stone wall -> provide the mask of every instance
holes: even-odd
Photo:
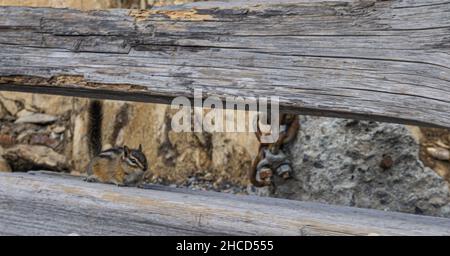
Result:
[[[394,211],[450,217],[450,196],[449,185],[444,178],[422,163],[419,159],[420,144],[410,129],[402,125],[340,119],[309,117],[301,117],[301,130],[297,139],[287,150],[292,156],[295,175],[293,179],[286,182],[277,181],[276,190],[272,192],[274,196],[284,198],[306,201],[313,201],[334,204]],[[264,189],[259,193],[268,193]]]
[[[257,151],[258,143],[254,134],[244,133],[175,133],[170,128],[171,117],[174,113],[168,105],[123,102],[117,101],[104,101],[104,109],[102,133],[103,148],[120,145],[135,147],[142,144],[149,163],[150,171],[148,177],[152,182],[183,184],[191,177],[213,181],[212,185],[218,188],[228,183],[243,186],[247,185],[246,171]],[[88,115],[87,111],[89,99],[20,93],[0,92],[1,127],[0,132],[0,146],[9,154],[6,158],[11,163],[14,171],[26,171],[26,168],[43,168],[52,170],[69,171],[75,174],[82,175],[89,160],[88,147]],[[15,164],[17,159],[39,159],[48,154],[57,156],[60,162],[41,164],[28,162],[19,166]],[[17,154],[18,149],[31,148],[26,153]]]

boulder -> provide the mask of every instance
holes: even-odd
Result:
[[[0,95],[1,104],[2,108],[2,112],[6,112],[8,114],[13,116],[17,114],[22,108],[21,103],[20,101],[16,101],[14,97],[12,98],[8,97],[12,94],[9,92],[1,92]]]
[[[68,169],[66,157],[56,152],[50,148],[45,146],[33,145],[20,144],[7,149],[6,149],[3,156],[7,161],[11,167],[15,171],[24,171],[22,172],[33,170],[46,170],[63,171]]]
[[[276,190],[270,194],[273,196],[298,200],[319,202],[367,208],[450,217],[450,197],[449,184],[433,170],[423,165],[419,158],[419,145],[409,130],[405,126],[401,125],[363,121],[310,117],[301,117],[301,130],[295,142],[287,150],[292,158],[294,173],[294,179],[287,181],[276,180]]]
[[[34,114],[35,113],[26,109],[23,109],[21,110],[18,112],[17,112],[16,116],[19,118],[27,116]]]

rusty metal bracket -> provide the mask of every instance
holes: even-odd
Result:
[[[259,121],[257,128],[256,135],[260,143],[259,151],[257,157],[253,160],[252,168],[249,172],[249,177],[252,184],[257,187],[268,186],[272,184],[272,179],[274,175],[280,176],[284,179],[288,179],[292,177],[292,170],[291,161],[284,151],[284,146],[292,141],[296,138],[300,125],[298,116],[291,114],[282,114],[280,121],[280,134],[278,140],[274,143],[269,144],[261,143],[260,138],[262,133],[259,127]]]

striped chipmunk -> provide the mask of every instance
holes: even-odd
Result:
[[[85,180],[89,182],[97,182],[113,184],[120,186],[141,186],[143,181],[144,174],[147,170],[148,166],[146,157],[142,150],[142,146],[139,145],[138,149],[131,149],[125,145],[122,147],[116,147],[102,151],[102,129],[101,131],[103,112],[103,106],[101,101],[94,100],[89,103],[89,108],[88,112],[89,118],[88,123],[89,149],[91,157],[91,160],[87,167],[87,172],[88,176]]]

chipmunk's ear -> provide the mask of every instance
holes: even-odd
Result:
[[[143,152],[142,151],[142,144],[139,144],[139,149],[138,147],[139,151]]]
[[[128,156],[130,152],[129,148],[128,148],[125,144],[123,148],[124,150],[124,156],[127,157],[128,157]]]

